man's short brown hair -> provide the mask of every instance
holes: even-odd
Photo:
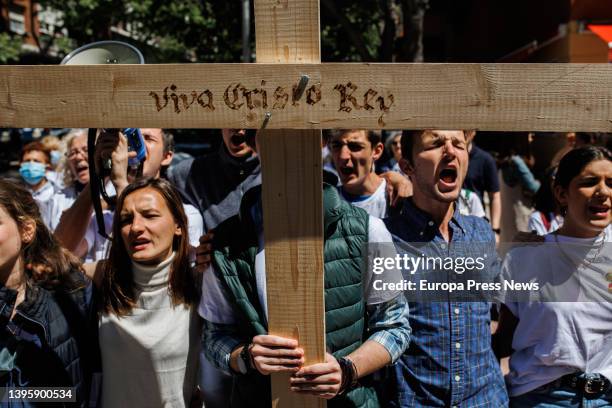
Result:
[[[359,129],[334,129],[332,130],[328,130],[326,139],[328,142],[337,137],[339,137],[347,133],[356,132],[364,132],[366,136],[372,147],[374,147],[379,143],[381,143],[382,139],[381,133],[377,131],[373,130]]]

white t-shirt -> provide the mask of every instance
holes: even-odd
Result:
[[[53,198],[56,192],[56,187],[52,182],[48,181],[37,191],[29,189],[31,193],[33,198],[37,204],[39,208],[43,221],[47,227],[50,227],[51,218],[50,217],[50,206]]]
[[[46,210],[46,214],[42,214],[44,219],[45,215],[49,221],[47,225],[51,231],[54,231],[59,223],[62,213],[73,205],[78,195],[74,187],[67,187],[55,193],[55,194],[49,202]]]
[[[374,193],[374,194],[356,199],[350,199],[346,196],[341,187],[338,187],[339,194],[343,199],[356,207],[362,208],[370,215],[381,219],[386,217],[387,215],[388,206],[386,190],[386,180],[383,178],[381,183]]]
[[[518,396],[574,372],[600,373],[612,381],[612,302],[608,301],[594,302],[575,301],[551,302],[506,302],[506,306],[519,320],[512,342],[513,353],[510,358],[510,372],[506,378],[510,396]],[[560,244],[570,244],[563,247],[566,255],[560,253],[560,246],[556,244],[554,236],[550,234],[545,237],[546,243],[533,247],[520,247],[510,251],[504,263],[504,273],[508,274],[507,267],[513,270],[512,276],[523,282],[529,281],[530,275],[542,280],[558,278],[570,283],[576,272],[577,264],[573,260],[571,244],[586,244],[588,240],[559,236],[557,238]],[[591,239],[589,243],[594,248],[601,244],[601,248],[585,273],[596,273],[594,283],[605,294],[609,285],[605,277],[606,271],[610,272],[611,259],[612,225],[595,242]]]
[[[107,258],[108,252],[110,245],[110,241],[98,233],[98,223],[94,212],[92,215],[84,238],[87,243],[87,252],[84,258],[84,262],[87,263],[95,262]],[[106,234],[110,236],[112,235],[112,228],[114,212],[107,210],[103,210],[103,216]]]
[[[540,211],[535,211],[530,214],[528,222],[528,227],[529,231],[536,231],[537,235],[543,236],[547,234],[551,233],[559,229],[563,222],[563,217],[559,215],[552,217],[549,228],[547,229],[542,220]]]
[[[199,245],[199,239],[204,233],[203,217],[196,207],[190,204],[183,203],[183,207],[188,221],[188,225],[189,241],[191,246],[196,247]]]
[[[485,217],[485,212],[481,201],[477,194],[473,192],[466,189],[461,189],[460,195],[458,199],[458,206],[460,214],[464,215],[469,216]]]
[[[228,324],[236,323],[232,306],[228,301],[219,280],[210,266],[204,273],[202,285],[202,295],[199,307],[199,314],[205,319],[213,323]],[[381,219],[369,216],[368,243],[381,243],[385,245],[374,245],[370,247],[377,253],[370,253],[369,257],[395,257],[396,252],[392,242],[392,238]],[[367,304],[375,304],[384,302],[395,298],[402,291],[375,291],[371,283],[373,278],[371,268],[368,268],[363,280],[364,294]],[[257,290],[260,303],[263,307],[266,317],[268,312],[267,301],[265,266],[265,253],[263,249],[256,256],[255,272],[257,285]],[[400,282],[403,278],[400,270],[390,270],[385,272],[384,282]]]
[[[48,181],[52,182],[57,190],[61,190],[65,187],[63,179],[63,173],[50,170],[48,172],[47,170],[45,177],[46,177]]]

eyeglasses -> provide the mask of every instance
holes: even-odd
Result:
[[[66,156],[69,158],[73,158],[77,156],[80,153],[85,156],[89,155],[88,154],[88,148],[86,147],[82,147],[84,148],[76,149],[72,149],[66,153]]]

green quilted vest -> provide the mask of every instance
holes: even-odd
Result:
[[[342,357],[352,352],[362,344],[366,330],[366,309],[363,297],[362,274],[364,255],[368,240],[368,213],[341,200],[335,188],[324,184],[323,196],[324,206],[324,266],[326,337],[327,350],[337,357]],[[251,217],[243,216],[260,197],[259,189],[243,199],[242,216],[231,219],[220,226],[215,233],[215,248],[213,255],[215,270],[236,312],[239,322],[238,327],[242,338],[249,339],[256,335],[267,333],[267,322],[258,298],[254,268],[257,249],[257,233]],[[270,379],[256,372],[247,375],[235,376],[232,397],[232,407],[270,407]],[[344,396],[328,401],[328,408],[360,407],[367,408],[380,407],[373,388],[363,386],[354,389]]]

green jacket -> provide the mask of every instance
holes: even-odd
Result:
[[[367,324],[365,302],[363,296],[362,272],[368,240],[368,213],[341,200],[335,188],[324,184],[323,196],[324,208],[324,263],[326,343],[328,351],[336,357],[348,355],[363,343]],[[227,221],[218,228],[215,234],[213,261],[217,275],[228,296],[238,318],[240,335],[248,340],[256,335],[267,333],[267,321],[258,297],[255,274],[255,257],[258,251],[258,235],[261,229],[261,194],[258,188],[249,191],[243,199],[239,216]],[[235,377],[232,395],[232,407],[270,407],[270,378],[256,372]],[[378,399],[372,387],[361,386],[328,402],[329,408],[344,407],[379,407]]]

